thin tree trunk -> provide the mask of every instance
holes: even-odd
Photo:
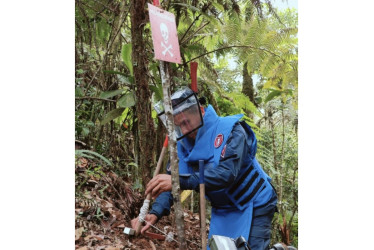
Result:
[[[252,74],[249,74],[247,68],[247,61],[243,66],[243,78],[242,89],[242,93],[249,97],[250,101],[257,107],[257,105],[254,99],[254,88],[253,83]],[[253,115],[253,113],[248,110],[246,110],[247,115],[252,119],[254,118]]]
[[[151,174],[151,166],[154,165],[153,155],[154,143],[154,127],[153,120],[151,116],[151,95],[148,84],[149,81],[147,72],[148,70],[147,56],[145,49],[146,45],[143,34],[146,21],[145,0],[132,0],[131,13],[131,25],[132,47],[132,52],[133,70],[136,89],[135,91],[136,95],[136,112],[138,120],[137,125],[137,129],[139,141],[139,145],[138,152],[142,152],[139,158],[139,166],[141,170],[143,185],[149,181]]]
[[[185,237],[184,225],[183,212],[180,200],[180,192],[179,171],[179,167],[178,165],[179,161],[177,153],[176,136],[174,132],[175,131],[174,120],[172,113],[172,109],[170,95],[170,78],[169,74],[168,63],[160,61],[160,65],[161,77],[163,86],[164,106],[166,118],[166,122],[169,139],[170,164],[172,176],[172,191],[174,204],[175,218],[175,222],[177,229],[178,236],[181,250],[187,249]]]

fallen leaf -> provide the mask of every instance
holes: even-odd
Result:
[[[101,222],[101,226],[102,224],[103,228],[108,229],[110,229],[110,223],[111,222],[102,220]]]
[[[84,197],[88,199],[92,199],[92,196],[90,194],[86,193],[85,195],[84,193]]]
[[[97,240],[102,241],[100,240],[104,240],[104,235],[94,235],[93,237]]]
[[[79,240],[82,235],[82,234],[84,230],[84,229],[85,228],[81,227],[75,230],[75,241]]]
[[[81,208],[77,208],[76,210],[75,208],[75,212],[79,214],[83,213],[83,209]]]
[[[81,247],[75,250],[88,250],[90,249],[86,246],[82,247]]]
[[[87,241],[94,236],[90,235],[89,235],[85,237],[84,240]]]
[[[88,160],[84,158],[79,158],[78,162],[78,166],[83,168],[87,166],[88,164]]]

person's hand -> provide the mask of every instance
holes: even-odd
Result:
[[[145,195],[148,195],[146,194],[151,193],[152,199],[154,199],[158,197],[161,193],[167,191],[171,191],[172,189],[171,175],[165,174],[159,174],[150,180],[150,181],[147,185],[146,192],[145,190]]]
[[[140,233],[142,234],[150,228],[150,225],[148,223],[152,224],[153,226],[157,221],[157,216],[153,214],[147,214],[145,218],[145,221],[147,221],[146,225],[141,229]],[[131,224],[132,228],[136,230],[136,226],[138,222],[139,218],[140,217],[134,218],[136,219],[131,220]]]

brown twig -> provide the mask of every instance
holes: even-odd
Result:
[[[87,92],[89,88],[96,76],[101,69],[103,65],[106,60],[108,54],[112,45],[113,45],[115,39],[119,32],[121,28],[121,27],[125,21],[129,12],[131,8],[131,2],[128,10],[118,27],[116,31],[115,32],[114,36],[110,38],[109,42],[108,40],[107,50],[103,58],[103,60],[98,69],[93,76],[86,89]]]
[[[179,43],[181,44],[184,38],[185,37],[192,26],[199,18],[202,14],[198,15],[190,25],[186,31],[183,35],[182,38],[181,38]]]
[[[204,24],[199,28],[192,34],[187,38],[186,37],[185,41],[181,42],[181,46],[182,45],[187,42],[191,39],[192,39],[192,37],[196,34],[202,29],[210,23],[211,22],[208,22]]]

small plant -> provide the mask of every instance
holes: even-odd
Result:
[[[108,159],[101,155],[93,151],[89,150],[75,150],[75,154],[77,158],[83,157],[91,159],[98,159],[104,161],[107,165],[112,166],[114,165],[108,160]]]

